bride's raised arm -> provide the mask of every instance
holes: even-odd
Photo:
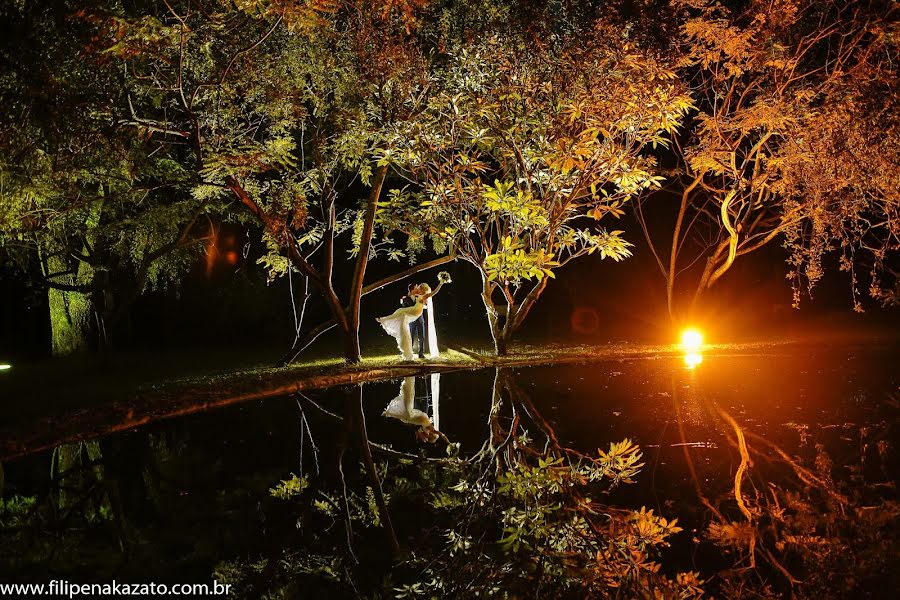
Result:
[[[423,300],[427,300],[437,294],[441,288],[444,284],[442,280],[435,289],[428,293],[422,295],[423,299]]]
[[[438,284],[436,288],[422,295],[423,301],[428,301],[432,297],[437,294],[444,284],[449,283],[452,281],[449,274],[445,271],[441,271],[443,272],[438,273]]]

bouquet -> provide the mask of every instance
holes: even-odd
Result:
[[[443,284],[447,284],[452,282],[450,275],[447,271],[442,271],[438,273],[438,281]]]

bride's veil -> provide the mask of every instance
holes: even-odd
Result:
[[[439,352],[434,315],[433,303],[431,296],[426,300],[427,318],[428,353],[429,357],[434,358],[439,356]]]
[[[440,410],[439,406],[440,394],[440,373],[432,373],[430,376],[430,389],[432,401],[432,407],[433,411],[432,416],[432,421],[434,428],[440,431]]]

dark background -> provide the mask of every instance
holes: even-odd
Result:
[[[257,231],[226,224],[217,242],[220,259],[209,273],[202,253],[178,290],[147,293],[135,303],[125,329],[113,341],[118,351],[212,348],[237,352],[250,347],[266,348],[276,353],[287,350],[295,339],[288,281],[283,278],[268,285],[264,272],[254,262],[263,249]],[[706,296],[698,323],[712,342],[805,338],[882,337],[898,331],[897,311],[882,309],[869,300],[864,314],[853,313],[849,275],[838,271],[836,257],[829,258],[829,273],[809,296],[805,294],[799,311],[791,308],[792,292],[786,278],[785,251],[775,243],[755,254],[740,257],[718,285]],[[616,225],[634,245],[634,257],[618,263],[594,255],[581,258],[559,271],[525,323],[519,339],[530,342],[669,342],[676,336],[665,309],[664,282],[635,222],[628,216]],[[0,270],[0,360],[20,361],[50,356],[50,335],[46,293],[21,271],[5,264]],[[454,281],[435,298],[441,341],[453,345],[487,345],[490,340],[479,292],[481,279],[470,264],[459,261],[415,275],[414,280],[435,284],[439,270],[448,270]],[[362,352],[380,350],[388,340],[373,318],[394,311],[409,281],[395,283],[363,298]],[[305,320],[304,332],[331,316],[313,289]],[[371,263],[366,280],[371,282],[406,268],[406,263],[390,262],[380,257]],[[337,254],[335,285],[346,285],[352,265],[342,248]],[[314,354],[340,353],[332,331],[309,349]],[[657,229],[665,235],[665,206],[659,207]],[[693,274],[684,275],[682,292],[689,298]],[[298,304],[302,279],[295,273],[293,281]],[[237,257],[235,265],[224,259],[229,253]],[[245,259],[242,251],[249,240],[249,252]]]

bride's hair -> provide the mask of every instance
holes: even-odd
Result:
[[[429,294],[432,290],[428,284],[426,283],[419,284],[419,286],[420,291],[424,294]]]

